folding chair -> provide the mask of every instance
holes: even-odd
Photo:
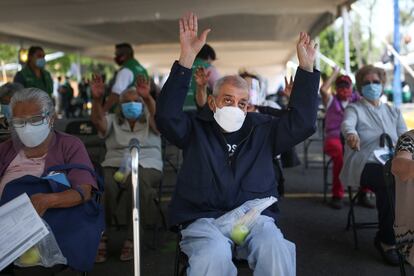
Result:
[[[79,138],[84,144],[92,161],[97,162],[95,163],[100,163],[104,160],[106,149],[105,145],[105,141],[98,136],[97,130],[93,123],[89,120],[85,119],[75,120],[70,122],[66,125],[65,132],[69,134],[73,135]]]
[[[362,229],[375,229],[379,226],[378,222],[357,222],[355,216],[355,208],[356,202],[358,198],[362,193],[362,189],[360,186],[355,194],[353,194],[353,190],[351,186],[348,186],[348,190],[349,200],[350,207],[348,213],[346,230],[348,231],[351,227],[352,228],[354,241],[354,247],[355,249],[359,249],[357,230]]]

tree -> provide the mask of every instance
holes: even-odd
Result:
[[[18,46],[14,45],[4,44],[0,44],[0,60],[4,62],[5,63],[10,63],[17,62],[18,58]]]

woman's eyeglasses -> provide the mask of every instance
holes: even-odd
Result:
[[[44,114],[46,115],[39,115],[24,119],[20,118],[14,118],[10,120],[11,125],[15,128],[21,128],[25,126],[28,123],[33,126],[38,126],[44,124],[45,121],[48,116],[48,114]]]

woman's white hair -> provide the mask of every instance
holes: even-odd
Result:
[[[130,86],[132,87],[129,87],[123,91],[120,95],[120,101],[122,101],[124,97],[128,94],[135,94],[133,93],[137,94],[136,89],[136,87],[134,86]]]
[[[49,116],[53,116],[55,112],[54,106],[53,102],[51,98],[47,93],[40,89],[36,88],[25,88],[14,93],[11,99],[10,104],[11,115],[13,116],[13,109],[17,103],[25,102],[29,102],[38,105],[43,113],[47,113]]]
[[[213,90],[213,96],[218,96],[220,90],[223,85],[228,84],[229,84],[235,87],[246,91],[247,93],[249,90],[249,88],[247,83],[246,80],[241,77],[237,75],[231,75],[220,78],[215,84]]]

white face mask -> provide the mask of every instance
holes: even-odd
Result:
[[[219,125],[224,131],[229,132],[234,132],[239,130],[242,126],[244,122],[246,115],[240,108],[231,106],[227,106],[220,108],[216,107],[216,111],[214,113],[214,118]]]
[[[50,129],[49,124],[45,119],[45,123],[37,126],[30,125],[28,122],[24,127],[20,128],[15,128],[15,130],[20,140],[26,147],[31,148],[39,146],[48,136],[50,132]]]

